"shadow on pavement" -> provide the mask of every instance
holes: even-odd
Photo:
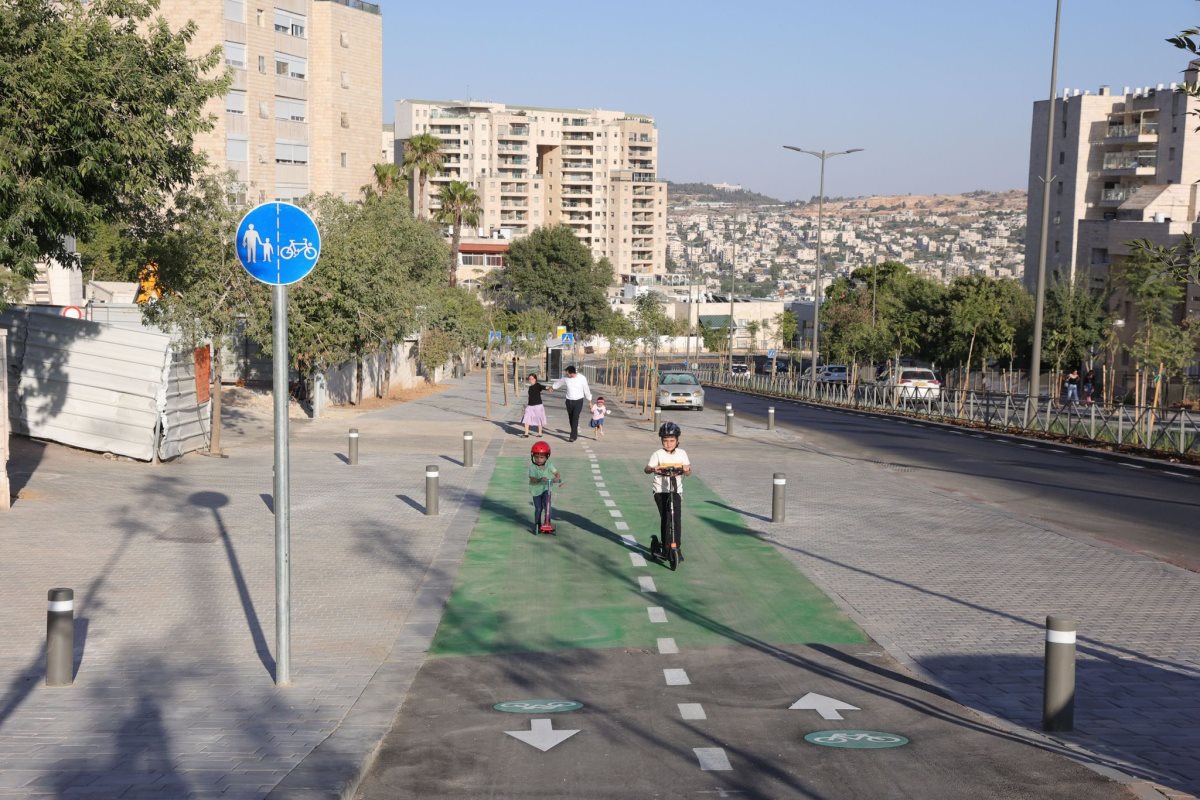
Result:
[[[425,506],[419,503],[411,497],[405,494],[398,494],[396,497],[415,510],[424,514],[425,510]]]

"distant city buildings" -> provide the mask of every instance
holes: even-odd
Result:
[[[402,162],[405,142],[418,134],[431,134],[442,141],[443,171],[427,180],[425,208],[436,209],[439,188],[453,180],[467,182],[481,197],[480,225],[468,235],[484,238],[512,239],[544,226],[567,225],[597,258],[609,258],[618,284],[656,285],[666,273],[667,185],[658,179],[658,136],[653,118],[616,111],[533,107],[478,101],[403,100],[395,104],[395,161]]]
[[[192,19],[199,29],[189,48],[195,54],[222,47],[225,65],[232,70],[233,83],[226,97],[215,100],[207,110],[217,120],[213,130],[197,135],[197,146],[208,153],[211,164],[234,171],[240,183],[242,199],[250,204],[273,200],[293,201],[311,193],[328,193],[354,200],[373,179],[373,165],[379,161],[382,118],[382,25],[379,6],[359,0],[277,0],[263,8],[243,0],[203,3],[188,0],[162,0],[160,12],[175,28]]]

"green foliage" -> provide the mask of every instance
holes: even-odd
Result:
[[[416,211],[418,220],[424,216],[424,203],[425,189],[428,176],[441,170],[444,159],[441,149],[441,140],[429,133],[422,133],[414,136],[406,142],[402,170],[411,177],[415,176],[417,183],[417,196]]]
[[[126,226],[117,223],[103,222],[93,227],[89,239],[78,241],[77,246],[85,280],[129,282],[137,280],[139,270],[149,259],[146,246],[146,233],[137,234]]]
[[[173,191],[190,183],[204,161],[194,147],[194,136],[212,124],[202,113],[206,101],[225,92],[228,79],[208,77],[220,61],[219,49],[193,59],[186,50],[196,31],[192,23],[175,33],[161,18],[152,19],[156,0],[0,0],[0,135],[0,266],[29,278],[39,257],[52,257],[65,264],[75,262],[66,245],[66,237],[88,238],[101,221],[141,226],[156,216]]]
[[[795,341],[799,330],[799,325],[797,317],[791,312],[785,310],[776,315],[772,320],[772,324],[781,341],[783,348],[790,348]]]
[[[407,181],[402,166],[392,163],[378,163],[373,165],[374,182],[363,186],[362,190],[365,201],[371,201],[395,191],[403,192],[407,185]]]
[[[631,319],[638,336],[645,348],[656,351],[661,337],[674,335],[678,327],[673,319],[665,314],[665,302],[663,296],[657,292],[649,291],[637,297],[634,303],[634,309]]]
[[[439,197],[440,207],[435,216],[438,222],[453,225],[453,230],[449,269],[448,285],[452,288],[456,286],[458,256],[461,239],[461,230],[463,225],[478,226],[481,202],[478,193],[463,181],[452,181],[439,189]]]
[[[497,276],[497,282],[492,288],[493,296],[502,307],[516,311],[533,308],[541,308],[579,335],[596,334],[609,313],[606,290],[612,280],[612,268],[606,258],[595,263],[589,250],[565,225],[539,229],[512,244],[508,253],[505,270]]]
[[[1196,359],[1196,351],[1200,344],[1200,328],[1191,319],[1180,325],[1175,321],[1184,298],[1185,282],[1199,259],[1196,240],[1189,236],[1173,247],[1163,247],[1144,240],[1131,242],[1131,256],[1119,264],[1114,278],[1131,302],[1137,323],[1137,329],[1126,348],[1132,357],[1139,372],[1154,371],[1160,378],[1182,374]]]
[[[1087,362],[1091,353],[1102,345],[1108,325],[1105,296],[1088,288],[1088,274],[1081,274],[1075,282],[1056,281],[1047,288],[1045,303],[1045,317],[1044,352],[1051,357],[1051,362],[1056,369],[1078,366]]]
[[[729,342],[729,332],[727,326],[715,327],[709,327],[702,320],[700,323],[700,335],[706,349],[710,352],[721,353],[726,349]]]

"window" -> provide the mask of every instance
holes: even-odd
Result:
[[[340,74],[340,84],[341,88],[346,89],[350,87],[349,77],[349,73],[343,70]]]
[[[245,10],[243,0],[224,0],[224,19],[236,22],[243,22]]]
[[[302,15],[275,7],[274,12],[274,28],[276,32],[300,38],[305,38],[306,18]]]
[[[306,101],[300,100],[276,97],[275,102],[275,115],[276,119],[302,122],[306,120]]]
[[[226,41],[223,44],[225,64],[236,68],[245,68],[246,45],[242,43],[238,43]]]
[[[1176,151],[1174,147],[1169,147],[1168,160],[1173,162],[1175,159],[1175,155]]]
[[[340,166],[345,169],[348,165],[348,154],[345,152],[340,152]]]
[[[256,25],[260,28],[264,27],[264,10],[260,8],[256,10]]]
[[[1063,181],[1057,181],[1057,194],[1062,196],[1063,190],[1064,185]]]
[[[340,127],[345,128],[349,128],[350,124],[348,112],[340,112]]]
[[[276,141],[275,148],[275,160],[277,164],[308,164],[308,145],[280,141]]]
[[[248,161],[248,142],[244,139],[227,139],[226,146],[226,157],[227,161],[244,162]]]
[[[350,45],[350,38],[348,32],[342,31],[339,35],[339,40],[341,48],[348,48]]]
[[[266,74],[266,61],[265,56],[259,54],[258,59],[258,70],[260,74]]]
[[[1065,163],[1065,151],[1060,151],[1059,155],[1059,159],[1058,163],[1061,165]]]
[[[305,79],[307,72],[307,63],[305,58],[279,52],[275,52],[275,59],[276,75],[283,76],[299,79]]]

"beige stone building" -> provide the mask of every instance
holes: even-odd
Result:
[[[1047,285],[1056,279],[1074,280],[1078,274],[1088,275],[1096,289],[1105,285],[1111,266],[1130,253],[1129,242],[1144,239],[1162,245],[1175,245],[1185,233],[1200,234],[1200,138],[1195,117],[1200,101],[1162,84],[1113,94],[1105,85],[1096,94],[1065,91],[1055,103],[1046,266]],[[1031,291],[1035,289],[1039,254],[1048,113],[1051,100],[1034,103],[1030,158],[1025,281]],[[1128,339],[1136,325],[1129,302],[1118,293],[1112,300],[1114,311],[1126,320],[1122,338]],[[1183,315],[1200,317],[1200,287],[1188,285]],[[1193,62],[1185,74],[1187,83],[1197,84],[1199,62]],[[1128,366],[1128,354],[1123,354],[1119,368]]]
[[[234,170],[243,185],[245,201],[252,204],[272,200],[294,200],[310,193],[330,193],[353,200],[373,178],[373,165],[379,161],[382,118],[382,24],[379,6],[357,0],[233,0],[200,3],[193,0],[162,0],[161,13],[175,28],[191,18],[199,27],[190,49],[200,53],[221,46],[225,64],[233,70],[233,84],[228,94],[212,103],[209,110],[217,122],[212,130],[198,137],[198,146],[208,153],[211,163]]]
[[[443,140],[444,171],[428,180],[426,208],[435,208],[438,188],[452,180],[466,181],[480,194],[482,209],[478,237],[517,238],[541,226],[568,225],[596,257],[610,259],[617,283],[655,285],[666,272],[666,183],[657,179],[658,137],[653,118],[616,111],[544,108],[487,102],[400,100],[395,107],[396,158],[402,159],[403,143],[416,134],[429,133]]]

